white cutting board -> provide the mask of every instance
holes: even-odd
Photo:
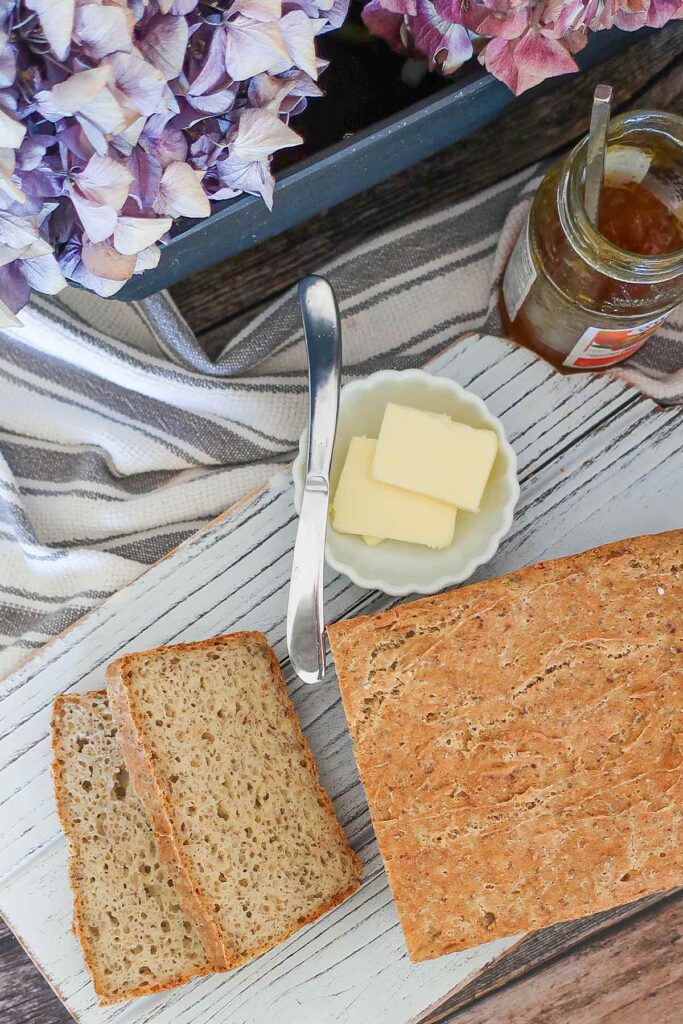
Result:
[[[511,944],[509,939],[415,966],[409,962],[360,786],[335,679],[311,689],[295,681],[285,656],[284,621],[295,524],[291,482],[284,474],[265,490],[220,518],[67,631],[1,684],[0,771],[0,911],[72,1014],[83,1024],[352,1024],[404,1024],[474,974]],[[362,887],[352,898],[278,948],[233,973],[199,980],[172,992],[108,1008],[98,1007],[71,925],[71,899],[67,883],[65,844],[57,823],[50,776],[49,721],[51,700],[57,693],[103,687],[105,663],[123,652],[183,640],[195,640],[238,629],[261,629],[281,657],[289,688],[335,808],[366,868]],[[452,378],[482,397],[503,422],[519,460],[521,497],[513,527],[492,562],[478,571],[476,578],[493,577],[544,558],[572,553],[613,539],[683,526],[683,435],[679,410],[662,410],[621,384],[593,376],[562,377],[527,352],[493,339],[469,338],[453,347],[431,364],[429,370]],[[326,607],[329,620],[388,605],[391,599],[358,589],[338,574],[327,574]]]

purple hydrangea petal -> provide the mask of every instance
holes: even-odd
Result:
[[[187,140],[182,132],[171,125],[167,117],[160,115],[154,115],[149,119],[141,136],[141,143],[142,147],[153,154],[164,168],[172,162],[182,161],[186,159],[188,148]]]
[[[315,30],[318,26],[318,20],[309,18],[303,11],[292,11],[282,18],[280,24],[280,31],[292,63],[303,69],[312,79],[317,77],[316,55],[314,43]]]
[[[63,268],[65,277],[82,287],[104,298],[112,298],[125,284],[125,279],[115,280],[107,279],[89,271],[81,260],[77,260],[69,273]]]
[[[176,162],[168,165],[164,171],[153,207],[155,213],[176,218],[184,216],[191,217],[204,217],[210,213],[210,204],[201,184],[201,175],[186,163]]]
[[[282,0],[233,0],[230,10],[230,14],[241,14],[257,22],[263,22],[278,21],[282,16]]]
[[[141,217],[123,216],[118,218],[113,237],[114,245],[118,252],[128,255],[136,255],[154,244],[170,230],[173,222],[170,217]]]
[[[195,10],[198,4],[198,0],[158,0],[159,9],[163,14],[182,15],[186,15]]]
[[[348,13],[350,0],[334,0],[332,7],[324,12],[322,12],[326,22],[326,26],[322,31],[332,31],[340,28],[346,19]]]
[[[32,170],[40,166],[43,162],[50,147],[54,145],[54,137],[49,135],[43,135],[36,133],[32,135],[27,135],[22,142],[17,153],[17,166],[26,171]]]
[[[136,274],[141,273],[147,270],[153,269],[157,267],[159,263],[161,254],[159,247],[155,244],[137,254],[136,262],[134,272]]]
[[[213,93],[208,93],[197,96],[187,96],[187,103],[197,111],[207,114],[223,114],[232,109],[235,102],[237,90],[232,86]],[[178,127],[178,121],[174,118],[174,126]]]
[[[64,193],[65,177],[63,173],[50,170],[49,168],[38,167],[29,171],[21,172],[20,177],[23,192],[42,198],[59,197]]]
[[[302,141],[301,137],[278,118],[265,109],[247,109],[242,114],[239,121],[237,133],[230,146],[230,155],[244,164],[267,159],[274,150],[299,145]]]
[[[55,122],[66,116],[82,112],[99,99],[111,80],[111,70],[107,65],[76,72],[63,81],[57,83],[49,90],[39,91],[35,98],[40,113],[49,120]]]
[[[75,0],[25,0],[26,7],[37,14],[43,32],[54,53],[59,60],[65,60],[70,50],[75,10]]]
[[[85,53],[96,62],[107,56],[118,51],[129,51],[133,45],[132,32],[135,21],[134,15],[129,9],[116,5],[104,5],[97,3],[80,4],[76,9],[74,25],[74,39],[83,46]]]
[[[21,263],[17,261],[0,267],[0,293],[3,305],[16,314],[26,305],[30,296],[30,287],[28,281],[21,271]]]
[[[123,156],[128,156],[133,150],[138,143],[146,122],[146,118],[142,114],[122,131],[110,137],[109,141],[111,145],[117,152]]]
[[[120,281],[126,281],[131,277],[134,271],[136,261],[135,256],[123,254],[116,250],[113,245],[106,241],[95,243],[84,241],[82,251],[82,261],[85,267],[90,273],[107,280]]]
[[[44,294],[54,295],[58,293],[67,285],[54,254],[51,252],[42,256],[21,261],[21,272],[28,286]]]
[[[212,92],[229,81],[225,65],[226,33],[225,28],[221,26],[211,33],[209,44],[198,74],[192,80],[189,87],[188,93],[194,95],[200,95],[206,92]]]
[[[82,130],[81,125],[75,122],[59,132],[57,143],[62,162],[64,167],[82,168],[95,151]]]
[[[59,256],[58,261],[64,277],[97,294],[104,297],[110,297],[120,290],[124,282],[104,279],[88,271],[82,260],[82,243],[80,238],[74,236],[68,239]]]
[[[182,67],[189,38],[188,24],[184,16],[170,16],[153,18],[139,42],[139,47],[143,54],[164,76],[168,81],[177,77]]]
[[[10,149],[0,150],[0,205],[6,208],[17,203],[23,206],[27,199],[26,194],[15,179],[16,157],[15,152]]]
[[[0,267],[10,267],[0,285],[0,320],[12,316],[8,305],[2,306],[3,283],[15,306],[25,301],[30,287],[53,293],[68,279],[104,295],[113,295],[127,278],[156,264],[175,217],[208,215],[209,197],[226,198],[246,191],[260,195],[271,205],[274,183],[269,164],[275,151],[301,142],[287,121],[321,91],[314,80],[327,64],[315,54],[314,37],[344,20],[349,0],[226,0],[225,4],[194,0],[0,0],[0,26],[7,25],[21,2],[22,23],[0,31]]]
[[[70,194],[73,205],[85,233],[90,240],[95,243],[103,241],[112,235],[117,222],[117,212],[109,206],[99,204],[80,195],[74,187],[70,186]]]
[[[4,89],[12,86],[16,78],[17,62],[17,56],[16,49],[6,32],[0,30],[0,88]]]
[[[26,126],[17,120],[8,113],[0,106],[0,147],[11,149],[15,149],[20,146],[26,134]]]
[[[137,146],[127,161],[127,167],[131,174],[132,178],[129,188],[129,196],[133,198],[142,212],[150,212],[160,184],[162,175],[162,165],[156,156]]]
[[[292,60],[282,36],[279,22],[259,23],[239,15],[226,26],[226,50],[225,61],[227,73],[236,81],[246,81],[254,75],[264,72],[277,73],[287,70],[292,65]]]
[[[26,259],[44,255],[52,251],[50,244],[39,234],[39,225],[33,216],[22,216],[4,209],[0,214],[0,245],[4,254],[0,259],[0,264],[9,262],[7,255],[11,251],[16,255],[12,258],[21,258]]]
[[[121,209],[128,195],[129,187],[133,179],[132,174],[125,164],[108,157],[103,157],[96,154],[91,157],[83,171],[73,176],[73,180],[79,193],[85,198],[96,203],[108,206],[117,211]]]
[[[158,112],[167,87],[164,75],[150,63],[133,53],[125,53],[121,52],[109,57],[106,63],[111,69],[116,89],[122,93],[128,105],[137,112],[148,117]]]
[[[219,165],[219,171],[221,180],[228,188],[261,196],[269,209],[272,209],[273,202],[274,180],[267,160],[255,160],[244,164],[237,158],[231,156]]]

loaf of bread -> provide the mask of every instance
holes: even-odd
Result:
[[[104,692],[58,697],[54,703],[52,720],[53,776],[59,817],[68,842],[69,875],[74,897],[74,924],[100,1002],[105,1004],[170,988],[212,969],[195,927],[181,909],[172,879],[159,854],[146,814],[131,786],[116,735],[116,728]]]
[[[368,617],[337,623],[328,630],[357,761],[411,958],[416,961],[602,910],[683,883],[683,530],[615,543]]]
[[[320,784],[314,761],[287,693],[277,659],[261,633],[245,633],[127,655],[110,665],[106,675],[109,698],[119,726],[119,737],[133,783],[146,807],[163,856],[175,877],[184,880],[178,891],[210,954],[220,956],[225,967],[233,967],[262,953],[346,898],[360,885],[361,863],[349,847],[327,794]]]

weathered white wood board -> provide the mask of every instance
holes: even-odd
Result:
[[[49,645],[3,684],[0,729],[0,910],[67,1006],[82,1024],[273,1024],[402,1024],[439,999],[511,944],[507,940],[417,966],[409,963],[356,771],[335,679],[312,689],[294,680],[285,653],[284,622],[295,521],[290,480],[283,474],[266,491],[215,522]],[[108,1008],[98,1008],[76,941],[71,932],[71,900],[67,885],[65,845],[57,823],[50,778],[48,730],[51,700],[57,693],[102,687],[106,662],[122,652],[175,641],[198,639],[241,628],[263,629],[279,653],[301,720],[338,813],[366,866],[362,888],[349,901],[275,950],[232,974],[197,981],[174,992]],[[519,460],[521,496],[513,527],[492,562],[478,571],[476,578],[495,576],[546,557],[568,554],[615,538],[683,526],[683,434],[678,410],[662,410],[621,384],[590,376],[562,377],[528,353],[492,339],[468,339],[448,351],[429,367],[474,390],[502,420]],[[361,590],[336,573],[327,574],[326,605],[329,620],[389,605],[393,599]]]

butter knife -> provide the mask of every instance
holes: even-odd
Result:
[[[308,684],[323,681],[326,673],[326,659],[324,633],[323,577],[326,533],[330,493],[329,474],[337,422],[341,368],[341,328],[338,309],[332,288],[324,278],[310,275],[299,283],[298,293],[308,358],[309,402],[308,446],[306,477],[294,549],[287,615],[287,643],[291,663],[299,678]]]

